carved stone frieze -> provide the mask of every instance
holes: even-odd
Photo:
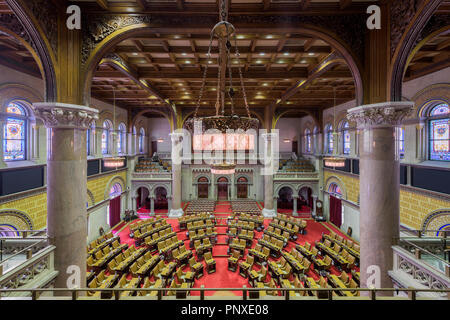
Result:
[[[42,119],[42,120],[47,128],[75,128],[88,129],[92,121],[98,120],[98,110],[83,106],[71,105],[59,103],[35,103],[32,107],[36,117]]]
[[[413,109],[414,103],[412,102],[393,102],[389,103],[384,103],[362,106],[348,110],[347,119],[356,122],[359,128],[378,126],[389,125],[395,126],[400,124],[405,117],[409,116]]]
[[[82,63],[85,63],[98,44],[111,34],[114,32],[131,25],[149,23],[153,20],[151,16],[133,16],[111,15],[86,15],[84,18],[82,31],[83,31]]]
[[[4,27],[4,28],[9,30],[24,40],[33,47],[34,51],[36,49],[35,45],[29,35],[26,31],[23,26],[14,14],[2,14],[4,13],[0,14],[0,26]],[[4,32],[0,31],[0,34],[5,34]]]
[[[58,10],[56,6],[51,1],[45,0],[27,0],[26,3],[29,8],[39,23],[49,42],[56,56],[57,56],[58,40]]]
[[[392,1],[390,8],[391,32],[390,36],[391,44],[391,58],[399,44],[401,39],[407,28],[417,11],[419,4],[419,0],[403,0],[401,1]]]

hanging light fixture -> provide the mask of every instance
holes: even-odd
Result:
[[[208,61],[211,59],[211,55],[213,40],[216,36],[219,48],[218,71],[216,92],[215,115],[203,117],[198,117],[198,112],[201,102],[206,82],[206,78],[208,67],[208,63],[204,67],[202,82],[193,118],[188,119],[183,126],[193,134],[199,134],[203,135],[207,130],[214,129],[224,134],[229,130],[243,130],[244,132],[250,129],[258,130],[259,126],[259,120],[251,117],[244,85],[244,81],[240,64],[235,64],[238,68],[241,90],[246,111],[246,116],[240,116],[235,113],[235,106],[234,97],[237,91],[233,87],[232,68],[231,66],[232,60],[230,56],[232,47],[231,41],[234,40],[235,54],[234,61],[239,61],[240,56],[237,44],[237,36],[233,25],[227,21],[228,12],[226,0],[221,0],[220,11],[220,17],[221,21],[214,26],[211,32],[209,47],[207,54]],[[216,163],[211,166],[211,172],[215,174],[233,174],[235,171],[235,163]],[[230,105],[231,111],[230,115],[225,114],[225,104]],[[229,83],[227,87],[226,71],[228,70]],[[201,128],[194,128],[195,124],[201,123]]]
[[[328,167],[339,168],[345,167],[345,163],[346,159],[341,157],[333,156],[329,157],[325,157],[324,160],[324,165]],[[337,142],[337,136],[338,134],[336,130],[336,87],[333,87],[334,100],[334,104],[333,108],[334,114],[333,135],[333,140]],[[335,153],[336,148],[332,151]]]
[[[103,163],[104,167],[109,168],[114,168],[116,169],[120,167],[124,166],[125,157],[119,157],[117,154],[117,147],[116,143],[117,133],[115,130],[116,126],[116,112],[115,99],[116,101],[115,94],[115,90],[114,86],[112,86],[113,92],[113,154],[112,156],[108,156],[103,158]]]

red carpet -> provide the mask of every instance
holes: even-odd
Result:
[[[213,257],[216,261],[216,272],[208,275],[205,268],[204,276],[199,279],[195,280],[194,288],[200,288],[201,284],[206,288],[217,288],[217,291],[209,291],[204,294],[208,296],[215,295],[242,295],[242,291],[236,292],[228,292],[220,291],[220,288],[242,288],[243,285],[250,287],[248,280],[240,276],[238,270],[234,272],[229,271],[227,267],[228,265],[227,257],[218,257],[227,255],[228,245],[218,245],[226,242],[227,236],[225,235],[227,228],[226,226],[217,226],[218,238],[218,243],[213,248]],[[347,236],[333,226],[328,223],[320,223],[308,218],[307,221],[306,235],[299,234],[296,242],[289,241],[288,245],[283,251],[290,251],[297,244],[303,244],[308,241],[313,247],[316,241],[320,241],[322,234],[330,232],[325,225],[337,233],[347,238]],[[178,219],[167,219],[167,222],[172,225],[173,230],[177,233],[178,240],[188,240],[185,230],[179,231]],[[129,226],[126,226],[119,234],[122,243],[128,243],[130,246],[134,244],[134,239],[129,238]],[[316,280],[320,279],[319,276],[314,270],[314,266],[311,264],[311,270],[306,274]],[[258,239],[262,237],[263,233],[255,231],[255,240],[253,241],[252,248],[256,245]],[[220,213],[224,209],[230,206],[229,203],[222,202],[215,206],[220,208]],[[330,271],[334,274],[339,275],[340,273],[333,265]],[[216,218],[221,218],[225,219],[229,214],[216,214]],[[269,224],[272,219],[264,219],[265,229]],[[218,221],[218,224],[226,224],[226,220]],[[184,271],[190,270],[190,266],[185,266]],[[191,292],[192,295],[199,295],[199,292]],[[257,271],[260,267],[255,265],[253,268]],[[248,249],[245,249],[245,256],[246,258]],[[184,243],[188,248],[188,241]],[[168,217],[164,215],[157,218],[162,217]],[[290,280],[294,280],[292,276]],[[275,260],[271,257],[270,260]],[[195,249],[193,251],[195,256]],[[201,262],[205,265],[204,261]]]

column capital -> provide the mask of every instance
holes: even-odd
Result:
[[[181,138],[185,135],[181,132],[173,132],[168,135],[171,137],[172,142],[180,142],[180,138]]]
[[[400,102],[388,102],[366,105],[364,105],[354,108],[348,110],[347,119],[351,121],[356,121],[358,128],[373,127],[377,127],[396,126],[400,124],[403,119],[411,114],[415,103],[411,101],[402,101]]]
[[[34,103],[32,107],[36,117],[42,119],[42,120],[47,128],[69,128],[88,129],[93,120],[98,120],[98,110],[96,109],[85,106],[61,103],[46,102],[44,103]]]
[[[264,140],[265,141],[271,141],[275,139],[275,138],[279,136],[278,135],[277,133],[265,133],[261,134],[261,136]]]

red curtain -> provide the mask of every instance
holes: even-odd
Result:
[[[119,196],[111,200],[110,201],[109,218],[110,226],[112,227],[119,223],[121,219],[120,220],[121,202],[121,197]]]
[[[330,195],[330,206],[329,204],[330,210],[330,222],[331,222],[338,227],[340,227],[342,222],[342,209],[341,200],[335,197]]]

